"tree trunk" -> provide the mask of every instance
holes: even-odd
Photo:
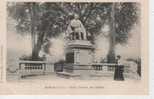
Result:
[[[110,46],[109,47],[109,51],[107,57],[108,63],[115,63],[116,62],[115,55],[115,31],[116,33],[115,28],[115,5],[113,2],[111,14],[110,27],[111,27],[110,32],[110,38],[109,42]]]
[[[38,53],[39,55],[39,51],[37,41],[38,35],[36,31],[36,24],[37,20],[36,11],[36,5],[37,4],[33,3],[31,5],[31,31],[32,45],[32,60],[37,60],[39,57]]]
[[[110,44],[109,49],[107,57],[108,63],[115,63],[116,62],[115,53],[115,45],[114,36],[113,38],[110,34],[110,42],[109,40]]]

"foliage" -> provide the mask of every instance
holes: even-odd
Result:
[[[114,14],[115,19],[114,22],[109,22],[111,21],[111,17],[112,7],[113,3],[93,3],[89,2],[85,3],[65,3],[59,2],[49,3],[45,3],[37,2],[39,3],[31,2],[21,2],[15,3],[9,2],[7,7],[8,11],[8,16],[14,18],[17,22],[16,28],[20,34],[27,33],[31,33],[35,32],[38,36],[39,41],[38,42],[37,46],[41,46],[46,39],[49,38],[54,37],[60,34],[61,33],[65,33],[65,31],[70,21],[70,18],[73,12],[79,14],[80,18],[80,19],[84,25],[88,33],[92,35],[91,41],[94,37],[100,33],[101,33],[101,29],[104,25],[109,24],[115,24],[115,31],[114,35],[116,35],[116,40],[115,38],[116,43],[126,43],[128,38],[129,38],[129,32],[134,24],[137,24],[139,16],[139,12],[140,12],[138,8],[139,4],[137,3],[114,3],[116,4],[115,11],[115,16]],[[38,50],[42,47],[37,47]]]

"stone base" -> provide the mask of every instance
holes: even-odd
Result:
[[[78,65],[72,64],[68,64],[64,66],[63,71],[64,72],[57,72],[57,75],[62,77],[69,78],[83,78],[88,77],[92,69],[90,65]]]
[[[109,77],[113,79],[114,75],[114,72],[112,71],[94,70],[91,65],[82,65],[84,66],[80,65],[69,65],[68,67],[70,68],[67,68],[67,66],[64,67],[63,72],[57,72],[57,75],[64,78],[71,79],[101,79],[106,77],[107,78]]]
[[[104,72],[100,73],[96,73],[96,72],[92,70],[88,71],[83,70],[85,71],[76,71],[79,72],[84,72],[84,75],[83,73],[79,74],[73,73],[61,72],[57,72],[57,75],[60,77],[68,79],[73,79],[86,80],[90,80],[101,79],[99,80],[104,79],[114,79],[114,73],[110,72],[108,72],[102,73]]]
[[[71,73],[63,72],[57,72],[56,74],[61,77],[64,78],[70,79],[71,78],[80,78],[80,75],[75,74]]]

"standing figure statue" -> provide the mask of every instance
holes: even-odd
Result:
[[[74,14],[74,16],[67,28],[66,33],[70,36],[68,37],[72,40],[87,40],[87,36],[86,31],[82,23],[79,19],[79,16],[76,14]]]

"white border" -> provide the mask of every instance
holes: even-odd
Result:
[[[81,96],[65,96],[67,95],[63,96],[51,96],[53,97],[49,96],[33,96],[35,95],[27,96],[26,95],[20,96],[15,95],[13,96],[0,96],[0,99],[11,99],[9,98],[14,99],[43,99],[41,98],[46,99],[62,99],[60,98],[65,99],[87,99],[85,98],[92,99],[154,99],[154,75],[153,77],[154,73],[153,71],[154,69],[154,43],[153,45],[154,39],[154,7],[153,3],[154,5],[154,0],[150,0],[150,8],[149,12],[150,18],[149,24],[150,22],[150,32],[149,37],[150,45],[149,43],[150,49],[150,53],[149,51],[150,55],[149,53],[150,57],[149,55],[150,63],[149,69],[150,71],[150,94],[145,96],[141,95],[142,96],[118,96],[120,95],[112,96],[83,96],[85,97]],[[10,1],[12,0],[8,0]]]

